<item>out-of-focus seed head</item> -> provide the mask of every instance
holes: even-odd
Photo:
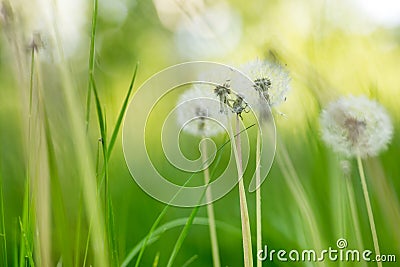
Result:
[[[349,157],[360,157],[364,158],[370,156],[376,156],[382,151],[386,149],[392,138],[393,132],[393,126],[390,118],[386,111],[378,102],[371,100],[364,96],[357,97],[353,96],[341,98],[334,102],[330,103],[326,109],[322,111],[320,119],[322,134],[322,138],[326,144],[330,146],[334,151],[345,155]]]

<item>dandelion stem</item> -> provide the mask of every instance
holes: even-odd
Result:
[[[218,244],[216,228],[214,211],[214,207],[212,203],[212,193],[209,187],[207,187],[206,195],[207,206],[207,212],[209,224],[210,237],[211,243],[212,252],[213,264],[214,267],[219,267],[221,266],[220,261]],[[201,149],[202,159],[204,166],[207,162],[207,146],[205,142],[201,142]],[[210,176],[209,169],[205,167],[204,172],[204,176],[205,184],[208,186],[210,182]]]
[[[235,154],[239,183],[239,187],[240,209],[241,214],[242,236],[243,240],[244,260],[244,267],[253,267],[252,248],[251,235],[249,217],[243,179],[242,159],[241,150],[241,142],[240,137],[238,134],[235,139],[234,154]],[[239,114],[236,117],[236,133],[240,133],[240,123]]]
[[[359,217],[358,217],[356,204],[353,187],[349,176],[345,177],[346,187],[349,205],[351,216],[354,231],[356,239],[358,249],[360,250],[364,250],[363,239],[362,241],[362,236],[359,225]],[[367,266],[367,265],[364,261],[363,266]]]
[[[363,192],[369,220],[370,228],[372,235],[375,253],[376,255],[380,255],[380,251],[379,247],[378,238],[377,234],[374,220],[373,213],[370,200],[364,172],[362,161],[360,156],[357,157],[357,161]],[[382,267],[382,263],[378,261],[377,262],[377,266]]]
[[[262,251],[262,224],[261,197],[261,188],[260,184],[261,184],[260,162],[260,151],[261,147],[260,136],[259,132],[257,133],[256,152],[256,187],[257,185],[256,192],[256,231],[257,241],[256,239],[257,245],[257,254],[261,249]],[[257,267],[262,267],[262,262],[257,256]]]

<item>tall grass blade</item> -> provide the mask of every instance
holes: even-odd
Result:
[[[138,67],[139,64],[137,62],[134,72],[129,88],[127,93],[120,111],[118,116],[116,124],[112,133],[108,147],[108,151],[107,158],[109,159],[114,146],[120,129],[121,127],[122,121],[126,111],[131,94],[132,95],[134,83],[136,79]]]
[[[118,252],[117,239],[116,241],[115,227],[114,216],[112,202],[110,195],[107,199],[108,199],[108,225],[109,237],[109,241],[111,248],[111,252],[113,264],[115,266],[119,266]]]
[[[302,212],[302,219],[306,222],[307,226],[311,239],[313,247],[320,251],[322,248],[322,243],[321,245],[322,236],[320,233],[318,226],[317,221],[311,207],[310,200],[307,195],[290,157],[286,147],[281,141],[278,146],[279,151],[276,158],[284,179],[288,186],[295,200],[298,204],[300,209]],[[322,265],[318,263],[318,266]]]
[[[160,251],[159,253],[158,251],[153,262],[152,267],[158,267],[159,259],[160,255]]]
[[[17,236],[19,231],[17,230],[19,229],[18,224],[18,220],[15,219],[13,227],[13,241],[14,239],[13,245],[14,243],[13,248],[12,254],[13,262],[13,267],[18,267],[19,265],[18,249]]]
[[[192,263],[198,258],[198,255],[195,255],[193,256],[186,261],[182,266],[183,267],[187,267]]]
[[[104,144],[106,141],[105,123],[103,114],[101,106],[100,98],[99,97],[97,88],[93,75],[91,75],[90,78],[91,88],[92,86],[95,98],[95,101],[97,113],[98,121],[100,129],[100,132],[102,140],[103,147],[105,147]]]
[[[8,266],[7,251],[7,240],[5,224],[5,215],[4,204],[3,185],[3,180],[1,168],[0,169],[0,225],[1,223],[0,228],[1,234],[0,232],[0,237],[2,240],[1,250],[2,252],[2,262],[3,266]]]
[[[61,229],[58,232],[58,241],[59,245],[62,249],[62,261],[64,265],[69,266],[73,266],[72,259],[73,256],[70,253],[71,247],[70,240],[67,235],[69,227],[67,225],[67,219],[65,215],[65,205],[63,199],[63,193],[57,166],[55,149],[51,137],[52,135],[48,119],[47,112],[46,108],[44,106],[44,124],[48,159],[48,163],[50,174],[50,180],[51,198],[53,206],[52,212],[54,213],[53,219],[55,224],[57,225],[57,229]]]
[[[19,219],[19,223],[21,235],[21,242],[23,242],[25,250],[26,250],[26,254],[24,255],[21,254],[20,259],[20,266],[26,266],[25,262],[26,260],[31,267],[35,266],[35,262],[33,258],[32,243],[33,243],[31,239],[32,239],[31,235],[28,235],[29,232],[26,231],[24,227],[24,225],[20,217]]]
[[[98,7],[98,0],[93,0],[92,22],[91,31],[91,37],[89,55],[89,66],[88,75],[89,77],[87,90],[86,111],[86,132],[88,129],[90,117],[91,103],[91,92],[92,86],[91,82],[90,77],[92,77],[94,73],[95,61],[95,45],[96,29],[97,25]]]
[[[167,264],[167,267],[172,267],[179,251],[182,246],[183,243],[189,232],[190,228],[191,227],[200,207],[201,206],[196,206],[192,211],[190,216],[187,220],[185,225],[180,234],[176,242]]]
[[[154,229],[152,237],[148,240],[147,245],[152,243],[159,239],[163,233],[169,230],[177,227],[184,226],[187,222],[188,218],[180,218],[166,223]],[[121,267],[126,267],[139,252],[145,241],[147,236],[141,240],[135,247],[131,249],[121,265]],[[240,235],[240,231],[239,229],[228,224],[223,222],[216,221],[216,226],[222,230],[229,231],[238,235]],[[208,218],[202,217],[198,217],[194,219],[193,224],[197,225],[201,225],[208,226]]]

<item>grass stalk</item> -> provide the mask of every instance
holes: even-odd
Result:
[[[156,256],[155,257],[153,262],[152,267],[158,267],[159,260],[160,256],[160,252],[157,252]]]
[[[91,80],[90,80],[94,73],[95,61],[95,41],[97,24],[98,8],[98,0],[93,0],[92,20],[91,29],[91,36],[89,54],[89,63],[88,75],[89,79],[88,80],[87,90],[86,109],[85,124],[86,122],[86,131],[88,131],[90,116],[91,105],[91,101],[92,89]]]
[[[322,246],[321,242],[322,236],[319,231],[317,221],[311,207],[310,200],[307,195],[294,166],[292,161],[284,144],[280,142],[278,147],[280,152],[277,155],[277,162],[282,172],[283,177],[289,188],[296,202],[301,210],[303,215],[303,219],[306,223],[310,232],[313,247],[318,250],[322,250]]]
[[[49,153],[52,153],[50,129],[45,105],[43,89],[41,82],[41,72],[38,65],[38,70],[36,70],[36,79],[38,84],[37,93],[37,97],[38,109],[36,115],[38,122],[37,129],[34,134],[33,142],[37,144],[34,151],[31,151],[37,169],[35,172],[34,182],[35,186],[34,191],[36,195],[35,199],[36,203],[36,225],[37,229],[36,238],[36,246],[35,250],[36,255],[41,260],[37,260],[37,264],[43,266],[50,266],[52,263],[52,227],[51,218],[52,214],[51,205],[58,202],[52,200],[51,195],[50,185],[55,183],[51,183],[51,173],[50,166],[52,162]],[[32,50],[36,51],[37,48],[33,43]],[[56,178],[55,172],[53,172],[54,178]],[[60,215],[57,211],[56,215]]]
[[[4,266],[8,266],[7,251],[7,238],[5,224],[5,216],[4,203],[3,184],[3,180],[1,170],[0,168],[0,218],[1,216],[0,221],[1,226],[0,228],[1,234],[0,232],[0,237],[2,240],[1,250],[2,252],[2,265]]]
[[[212,193],[209,187],[206,190],[206,200],[208,204],[207,205],[207,213],[209,221],[209,229],[211,244],[213,262],[213,266],[215,267],[219,267],[221,266],[220,262],[218,242],[215,222],[215,218],[214,207],[211,201],[212,201]],[[207,150],[206,143],[202,141],[201,146],[201,151],[203,163],[204,165],[207,160]],[[203,173],[204,173],[204,180],[206,185],[208,186],[210,182],[210,175],[209,170],[210,169],[206,168]]]
[[[93,76],[91,76],[91,86],[93,90],[95,98],[96,107],[100,131],[103,157],[104,181],[104,201],[106,221],[105,220],[106,228],[106,234],[108,242],[109,249],[111,250],[111,258],[112,266],[118,266],[118,252],[116,247],[116,243],[114,227],[114,219],[113,215],[112,206],[111,196],[109,188],[109,178],[108,163],[109,159],[108,155],[107,128],[106,119],[102,111],[100,99],[98,93],[97,87]]]
[[[189,264],[192,264],[198,257],[198,255],[195,255],[191,257],[181,266],[183,267],[187,267],[191,265]]]
[[[376,255],[380,255],[380,250],[379,246],[377,233],[371,204],[367,186],[364,170],[361,158],[358,155],[357,159],[357,163],[361,181],[362,187],[365,203],[367,210],[370,228],[372,236],[375,253]],[[378,267],[382,267],[382,263],[379,261],[377,261],[377,265]]]

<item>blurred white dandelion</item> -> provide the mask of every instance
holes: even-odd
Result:
[[[210,137],[218,134],[224,132],[227,124],[227,115],[220,112],[220,101],[214,93],[212,86],[208,85],[196,85],[186,91],[179,97],[177,107],[177,121],[179,126],[183,127],[182,130],[193,135]]]
[[[379,103],[364,96],[355,97],[354,95],[347,97],[343,97],[332,103],[321,113],[320,120],[322,134],[322,138],[326,144],[330,146],[335,152],[343,154],[349,157],[359,157],[364,158],[370,156],[376,156],[382,151],[386,149],[392,138],[393,132],[393,126],[390,118],[385,109]]]

